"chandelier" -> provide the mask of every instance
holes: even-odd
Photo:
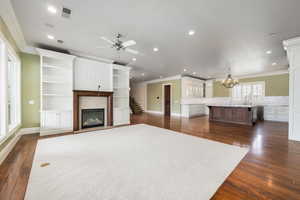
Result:
[[[230,72],[230,68],[229,70],[229,75],[228,73],[227,78],[222,81],[222,85],[226,88],[232,88],[238,84],[239,84],[239,81],[236,79],[232,78],[232,76]]]

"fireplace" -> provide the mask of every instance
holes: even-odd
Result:
[[[81,123],[82,129],[87,128],[89,128],[103,126],[105,125],[105,110],[103,109],[82,109],[81,112],[82,113],[81,118]]]

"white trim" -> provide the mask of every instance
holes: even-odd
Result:
[[[76,57],[76,56],[68,54],[58,52],[49,50],[42,49],[40,48],[36,48],[37,51],[40,55],[41,56],[61,59],[73,61]]]
[[[15,136],[12,139],[2,150],[1,152],[0,150],[0,166],[4,160],[5,160],[8,155],[12,150],[20,138],[20,134],[19,136],[18,131]]]
[[[181,79],[181,75],[175,75],[177,76],[172,76],[160,79],[156,79],[148,81],[140,82],[140,84],[145,84],[154,83],[166,81],[177,80]]]
[[[234,78],[239,79],[253,78],[260,77],[271,76],[285,74],[289,74],[289,70],[287,69],[285,70],[281,70],[270,72],[268,72],[256,74],[243,75],[239,76],[234,76]],[[217,78],[214,80],[218,81],[222,81],[223,80],[225,76],[222,78]]]
[[[171,113],[171,116],[179,117],[183,116],[179,113]]]
[[[170,116],[173,110],[172,101],[173,100],[172,97],[172,83],[165,83],[163,84],[162,85],[162,112],[165,116],[165,105],[164,107],[165,99],[165,86],[170,85]]]
[[[39,133],[40,131],[40,127],[33,127],[31,128],[22,128],[19,132],[20,135],[24,135],[29,134]]]
[[[300,37],[297,37],[295,38],[290,39],[283,41],[284,48],[285,47],[298,46],[300,43]]]
[[[16,42],[17,45],[20,50],[25,50],[27,45],[25,39],[20,25],[15,14],[13,7],[10,0],[2,0],[1,2],[0,11],[0,15],[4,21],[13,37]]]
[[[78,51],[73,50],[69,50],[70,53],[78,57],[83,58],[89,59],[102,62],[110,64],[111,64],[115,61],[108,59],[96,56],[92,56]]]
[[[155,114],[164,115],[164,113],[160,111],[156,111],[149,110],[145,111],[146,113]],[[179,113],[171,113],[171,116],[177,117],[181,117],[181,114]]]
[[[154,114],[160,114],[160,115],[164,114],[160,111],[158,111],[148,110],[144,112]]]

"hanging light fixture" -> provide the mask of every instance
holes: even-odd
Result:
[[[238,84],[239,84],[239,81],[236,79],[232,78],[231,72],[230,71],[231,71],[229,67],[229,71],[229,72],[227,76],[227,78],[222,81],[222,85],[226,88],[232,88]]]

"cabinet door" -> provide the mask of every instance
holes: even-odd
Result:
[[[60,116],[58,112],[50,111],[45,111],[43,114],[43,128],[48,129],[59,129],[60,125],[60,119],[59,121]]]
[[[65,111],[67,112],[61,112],[60,115],[60,119],[59,117],[60,123],[60,128],[63,129],[72,129],[73,124],[72,113],[72,112]]]
[[[74,81],[75,89],[78,90],[90,90],[94,91],[98,90],[98,85],[102,86],[101,87],[100,90],[103,91],[112,91],[112,65],[92,60],[80,58],[76,58],[75,61],[75,76]]]

